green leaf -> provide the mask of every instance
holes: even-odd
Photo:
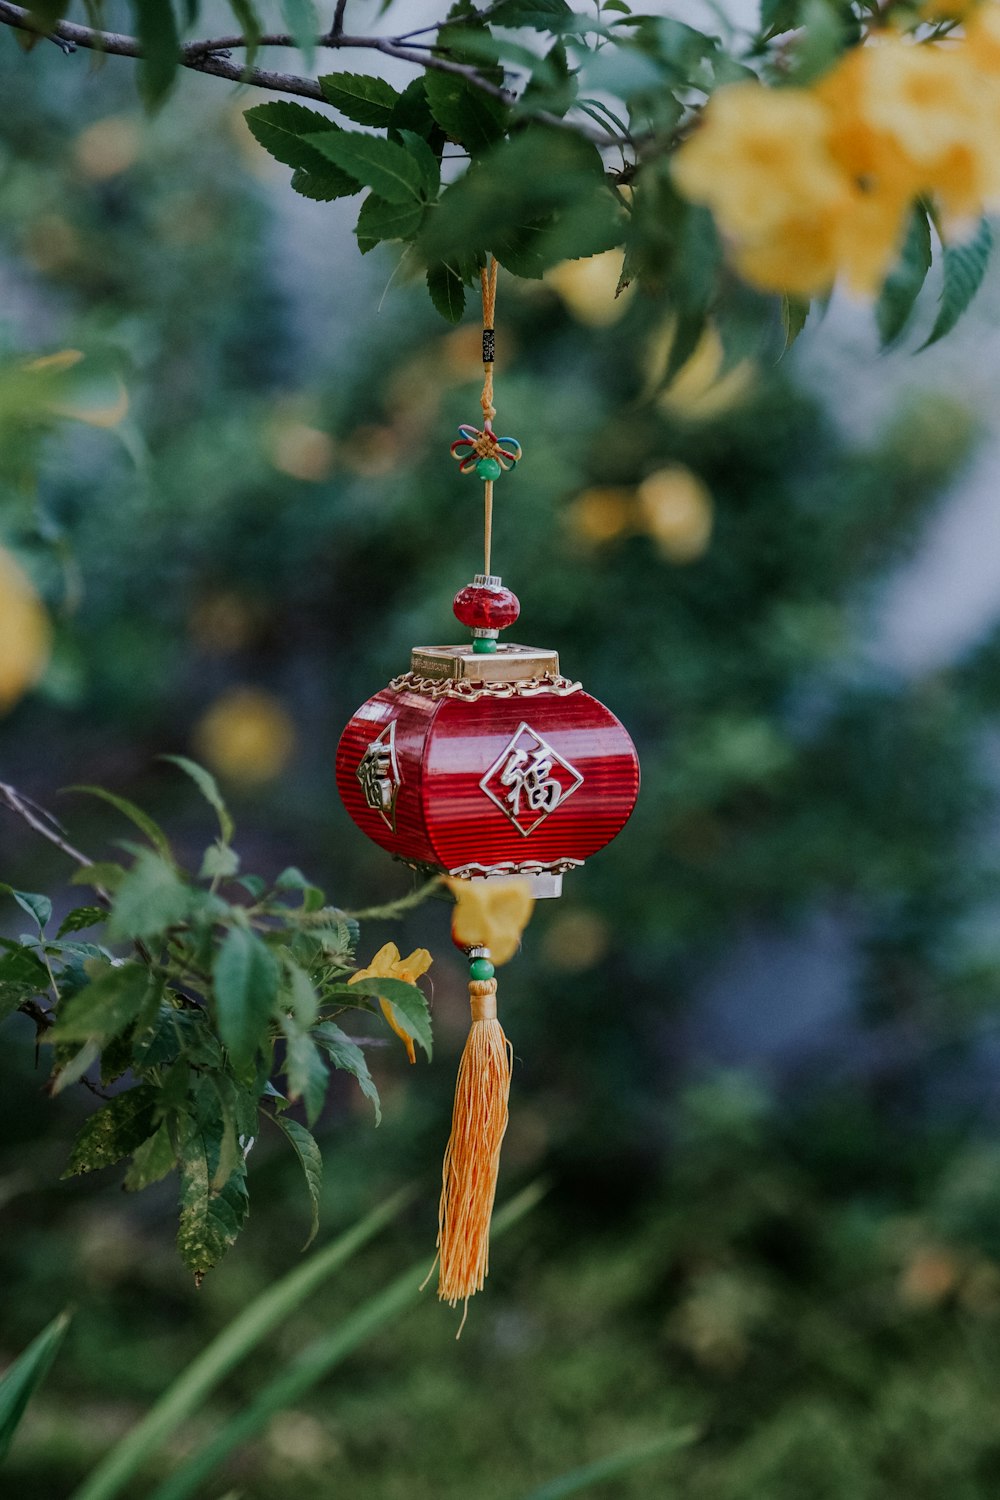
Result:
[[[311,1035],[291,1026],[286,1026],[286,1041],[285,1073],[288,1081],[288,1096],[293,1102],[302,1099],[310,1126],[319,1118],[325,1101],[329,1072]]]
[[[405,1032],[422,1047],[429,1060],[432,1055],[432,1032],[429,1010],[426,996],[417,986],[400,980],[373,976],[364,978],[351,985],[351,989],[386,1000],[389,1004],[398,1023]]]
[[[781,311],[782,325],[785,341],[785,352],[792,346],[805,326],[810,310],[810,300],[786,295],[781,297]]]
[[[440,190],[441,176],[441,164],[439,158],[423,136],[408,129],[399,129],[397,133],[402,144],[416,162],[420,171],[424,195],[429,202],[435,200]]]
[[[235,830],[235,826],[222,797],[215,779],[208,771],[188,758],[178,755],[165,755],[161,758],[176,765],[192,779],[204,798],[216,812],[219,823],[222,840],[225,844],[231,843]]]
[[[56,1096],[81,1079],[101,1054],[98,1041],[92,1040],[85,1043],[72,1059],[59,1069],[50,1088],[52,1095]]]
[[[213,976],[219,1032],[237,1067],[241,1068],[249,1064],[265,1034],[277,1001],[278,970],[275,958],[258,936],[242,928],[233,928],[225,938],[215,958]]]
[[[921,349],[927,349],[951,331],[971,302],[982,282],[993,246],[993,236],[989,221],[984,217],[972,239],[959,244],[945,246],[943,258],[943,282],[938,313],[933,329]]]
[[[175,1152],[168,1123],[164,1120],[155,1132],[134,1150],[133,1159],[124,1178],[124,1188],[128,1191],[138,1191],[164,1178],[177,1164]]]
[[[85,905],[76,908],[69,912],[62,922],[58,930],[58,937],[84,930],[104,922],[108,914],[104,907]]]
[[[121,1032],[138,1017],[148,1000],[158,992],[159,985],[146,967],[138,962],[130,962],[112,968],[88,985],[61,1007],[55,1027],[50,1033],[52,1040],[60,1042],[89,1041],[102,1045]]]
[[[281,1114],[276,1114],[271,1117],[289,1140],[303,1169],[311,1205],[311,1221],[310,1232],[302,1250],[307,1250],[315,1238],[319,1228],[319,1209],[321,1198],[323,1164],[320,1149],[310,1131],[293,1119]]]
[[[47,896],[17,890],[9,885],[0,883],[0,889],[10,894],[21,908],[34,919],[40,936],[44,933],[44,929],[52,915],[52,902]]]
[[[173,866],[151,851],[141,851],[116,892],[107,928],[110,941],[145,939],[160,935],[171,927],[184,923],[190,915],[192,904],[192,893],[177,874]]]
[[[167,836],[157,823],[140,808],[127,799],[110,792],[101,787],[88,785],[76,785],[65,789],[70,792],[81,793],[99,798],[119,811],[141,831],[157,851],[169,862],[173,862],[173,855]]]
[[[252,107],[244,112],[244,117],[255,139],[272,157],[288,166],[310,170],[324,166],[324,158],[302,138],[321,131],[336,133],[341,128],[327,116],[300,104],[287,101],[274,101]]]
[[[6,1458],[17,1429],[29,1402],[48,1372],[63,1340],[70,1321],[70,1314],[64,1311],[54,1319],[9,1368],[0,1380],[0,1463]]]
[[[245,1167],[241,1164],[220,1187],[214,1185],[221,1153],[225,1127],[221,1112],[200,1108],[198,1118],[189,1118],[180,1144],[179,1161],[181,1176],[180,1202],[181,1210],[177,1241],[181,1257],[199,1281],[223,1256],[235,1241],[245,1221],[249,1206],[245,1180]]]
[[[381,138],[358,132],[341,131],[331,134],[308,136],[308,141],[330,160],[362,185],[372,188],[379,196],[392,203],[405,203],[420,200],[422,181],[421,171],[415,159],[401,146]]]
[[[562,22],[572,15],[572,10],[566,0],[500,0],[499,4],[491,8],[489,13],[491,24],[503,28],[515,29],[530,28],[546,32],[559,31]]]
[[[148,107],[153,108],[163,101],[173,84],[179,64],[180,40],[171,0],[132,0],[136,28],[143,54],[139,67],[140,92]]]
[[[154,1108],[157,1092],[151,1085],[141,1085],[121,1093],[89,1117],[79,1132],[73,1145],[68,1165],[62,1174],[63,1179],[113,1165],[130,1155],[152,1134],[154,1127]]]
[[[205,850],[199,873],[200,877],[214,880],[230,878],[239,872],[240,864],[239,857],[232,848],[217,841]]]
[[[288,867],[275,879],[274,886],[276,890],[292,890],[302,892],[303,897],[302,910],[309,912],[319,911],[325,904],[325,893],[307,879],[297,867]]]
[[[302,1030],[308,1030],[316,1018],[318,1007],[318,1000],[315,989],[307,973],[290,958],[284,958],[284,973],[281,991],[281,1004],[291,1011],[298,1027]]]
[[[929,221],[926,209],[919,203],[913,209],[905,241],[898,261],[887,277],[876,304],[876,319],[882,345],[886,347],[900,337],[908,323],[932,261],[932,250]]]
[[[386,1201],[327,1246],[319,1250],[277,1282],[271,1284],[218,1333],[184,1369],[143,1418],[130,1428],[78,1488],[73,1500],[112,1500],[126,1492],[131,1480],[149,1464],[150,1457],[197,1412],[205,1407],[207,1395],[262,1341],[289,1318],[323,1284],[405,1208],[414,1195],[405,1190]],[[493,1221],[502,1223],[503,1209]]]
[[[329,162],[321,161],[315,167],[295,169],[291,179],[291,186],[294,191],[313,201],[327,202],[355,195],[362,190],[360,184]]]
[[[350,1073],[357,1079],[363,1095],[373,1104],[377,1126],[381,1122],[381,1108],[379,1094],[370,1073],[363,1051],[351,1038],[332,1022],[326,1022],[315,1028],[312,1034],[318,1043],[326,1052],[335,1067]]]
[[[322,75],[318,81],[328,102],[354,122],[362,125],[387,127],[401,95],[382,78],[345,72]]]
[[[315,58],[315,45],[320,29],[317,11],[313,0],[282,0],[282,10],[286,26],[303,55],[308,69],[312,69]]]
[[[251,66],[255,58],[263,28],[255,6],[250,0],[228,0],[246,43],[245,54],[246,66]]]
[[[428,290],[433,304],[438,312],[448,321],[454,325],[460,322],[464,312],[466,297],[464,284],[459,274],[444,262],[429,266],[426,276]]]
[[[382,241],[409,240],[418,232],[425,212],[423,205],[413,201],[403,204],[392,204],[372,193],[364,200],[355,230],[361,254],[367,253]]]
[[[462,144],[472,153],[483,151],[500,141],[505,133],[508,111],[504,104],[471,85],[462,77],[439,71],[428,71],[425,76],[425,88],[432,115],[448,137]]]

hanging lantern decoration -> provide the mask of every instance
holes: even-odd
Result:
[[[493,486],[518,465],[523,453],[515,438],[494,436],[493,376],[496,261],[483,273],[483,427],[462,426],[451,450],[462,471],[484,481],[485,567],[454,599],[454,614],[473,636],[468,644],[413,648],[409,669],[357,710],[341,736],[336,765],[338,789],[349,815],[371,840],[422,873],[445,874],[454,883],[526,882],[532,897],[559,897],[563,877],[615,837],[633,811],[639,788],[639,764],[630,736],[614,714],[562,673],[556,652],[500,641],[500,634],[519,619],[519,600],[491,570]],[[510,1086],[511,1050],[497,1019],[494,957],[476,923],[476,902],[464,902],[453,936],[469,957],[472,1027],[460,1068],[451,1135],[445,1158],[438,1243],[440,1297],[454,1306],[482,1288],[488,1265],[488,1237]]]

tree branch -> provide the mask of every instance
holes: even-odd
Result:
[[[11,785],[0,783],[0,803],[16,814],[36,832],[56,847],[81,868],[90,868],[95,862],[75,848],[62,836],[63,830],[55,817],[32,802]]]
[[[267,90],[325,102],[325,95],[314,79],[233,62],[231,52],[248,48],[244,36],[227,36],[183,43],[178,62],[190,70]],[[338,0],[331,31],[317,39],[317,46],[330,49],[366,49],[430,70],[459,76],[479,91],[508,105],[514,101],[515,94],[485,77],[475,66],[455,62],[427,49],[406,46],[406,37],[350,36],[342,32],[346,0]],[[99,30],[60,20],[42,32],[26,8],[0,0],[0,24],[37,36],[45,36],[69,53],[79,48],[140,61],[146,55],[137,37]],[[626,144],[624,138],[539,110],[532,117],[552,127],[572,131],[602,148]],[[257,42],[258,47],[296,48],[299,44],[289,33],[264,34]]]

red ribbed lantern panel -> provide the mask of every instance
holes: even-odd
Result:
[[[513,692],[508,696],[483,694],[473,697],[386,688],[358,710],[344,731],[337,754],[337,788],[351,817],[374,842],[408,861],[470,876],[527,869],[560,871],[580,863],[615,837],[629,817],[639,792],[639,764],[629,734],[609,710],[582,690]]]

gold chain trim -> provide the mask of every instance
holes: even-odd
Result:
[[[568,696],[582,689],[582,684],[553,673],[547,673],[517,681],[477,681],[452,678],[438,679],[421,676],[411,671],[393,678],[388,687],[397,692],[413,692],[436,699],[451,698],[466,701],[475,701],[485,697],[494,698],[530,697],[544,695]]]

